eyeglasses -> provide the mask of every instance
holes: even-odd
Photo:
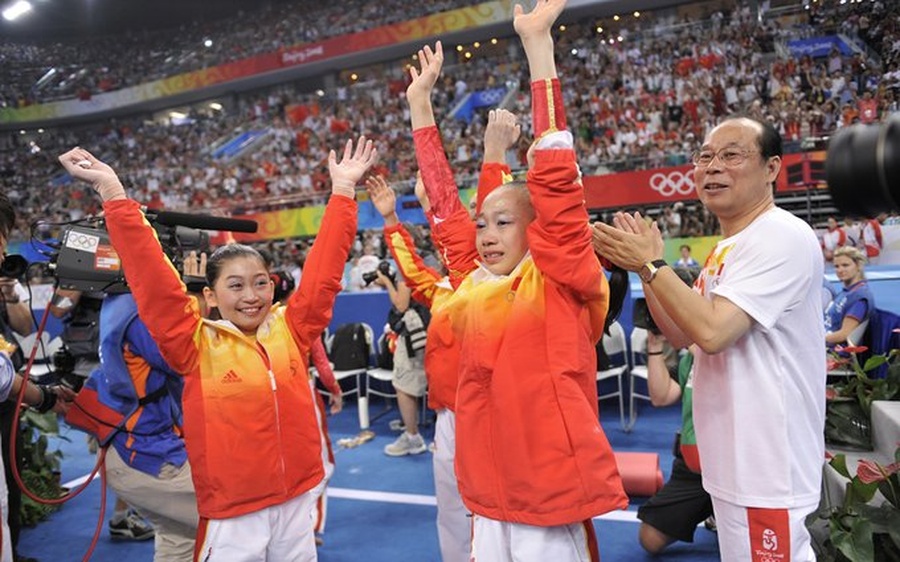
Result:
[[[739,166],[745,162],[750,154],[758,153],[758,150],[743,149],[735,147],[726,147],[714,152],[710,150],[695,151],[692,155],[692,162],[695,166],[703,168],[710,166],[714,159],[718,158],[726,167],[735,167]]]

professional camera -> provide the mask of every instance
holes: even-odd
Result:
[[[392,284],[396,284],[396,274],[393,270],[390,263],[383,259],[377,266],[377,270],[387,277],[391,282]],[[376,271],[362,273],[362,278],[366,286],[367,286],[377,279],[377,275]]]
[[[59,251],[51,261],[50,267],[61,288],[89,292],[120,293],[128,291],[118,254],[112,246],[102,218],[91,217],[68,227],[61,236]],[[155,230],[163,250],[177,269],[181,272],[184,253],[193,250],[199,253],[209,250],[209,235],[200,229],[256,232],[257,222],[251,221],[160,211],[146,211],[146,218]]]
[[[826,177],[830,193],[837,208],[845,215],[872,217],[882,212],[900,209],[900,114],[896,113],[883,124],[860,124],[841,129],[830,138],[826,161]]]

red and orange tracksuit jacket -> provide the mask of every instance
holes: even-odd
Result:
[[[254,338],[246,336],[229,322],[202,319],[196,301],[186,295],[178,273],[164,255],[151,226],[144,219],[136,202],[125,200],[104,203],[110,237],[120,257],[141,316],[169,365],[184,376],[184,435],[201,517],[213,519],[231,518],[287,501],[314,488],[323,478],[321,443],[307,367],[310,345],[328,325],[357,222],[356,202],[337,194],[330,199],[298,290],[291,296],[286,306],[274,305]]]
[[[433,212],[425,213],[432,228],[433,241],[444,263],[455,265],[446,281],[434,270],[426,266],[416,252],[414,243],[402,224],[385,227],[387,245],[402,275],[411,289],[413,298],[428,306],[432,316],[428,327],[425,354],[425,370],[428,382],[428,407],[435,410],[444,409],[455,410],[459,365],[459,349],[449,317],[442,308],[453,292],[453,288],[461,283],[467,274],[477,268],[474,224],[459,199],[457,187],[436,125],[414,130],[417,160],[426,185],[440,185],[441,193],[447,193],[448,197],[437,205],[444,211],[444,219],[436,218]],[[479,201],[503,182],[503,176],[510,173],[509,167],[501,163],[486,163],[482,166],[477,193]]]
[[[608,305],[608,283],[591,246],[590,230],[574,153],[571,149],[537,150],[527,181],[536,216],[528,231],[530,253],[508,277],[494,277],[482,269],[470,274],[445,306],[462,348],[456,408],[456,472],[463,501],[474,513],[497,520],[543,526],[570,524],[628,505],[613,453],[598,420],[595,343],[600,339]],[[535,124],[537,133],[564,129],[556,80],[532,85],[544,96],[535,96]]]

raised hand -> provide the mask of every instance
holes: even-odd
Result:
[[[427,45],[417,52],[420,71],[414,65],[410,67],[411,82],[407,89],[407,99],[410,104],[430,102],[432,92],[440,74],[444,59],[442,43],[437,41],[433,50]]]
[[[514,29],[523,41],[527,39],[549,34],[551,28],[566,6],[566,0],[537,0],[535,8],[526,14],[521,4],[516,4],[514,8]]]
[[[108,165],[99,160],[86,150],[79,147],[77,147],[59,156],[59,161],[70,175],[75,178],[91,184],[92,188],[100,195],[103,201],[127,198],[123,187],[114,170]]]
[[[329,171],[332,183],[332,193],[344,195],[352,198],[355,197],[355,187],[365,174],[374,164],[377,160],[377,151],[371,140],[367,140],[363,134],[358,140],[354,151],[353,140],[347,140],[341,161],[337,161],[336,151],[331,150],[328,157]]]
[[[372,203],[385,220],[385,224],[389,225],[388,221],[392,219],[396,222],[396,196],[392,188],[388,185],[382,175],[370,176],[366,181],[366,188]]]
[[[488,121],[484,136],[484,162],[505,162],[505,152],[517,142],[521,133],[521,127],[517,122],[516,115],[504,109],[496,109],[489,112]]]

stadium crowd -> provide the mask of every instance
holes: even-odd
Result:
[[[772,122],[785,138],[787,151],[800,149],[804,139],[826,135],[843,125],[880,120],[899,108],[900,90],[900,7],[873,2],[785,11],[760,20],[746,7],[709,13],[699,20],[678,16],[676,12],[648,13],[601,32],[593,18],[557,30],[559,64],[583,173],[590,175],[687,163],[699,140],[724,116],[738,111]],[[335,91],[308,93],[298,84],[279,85],[267,92],[241,95],[225,111],[196,106],[183,124],[138,118],[48,132],[25,143],[16,133],[5,138],[0,156],[3,188],[21,212],[15,238],[28,238],[33,220],[62,223],[100,210],[87,189],[73,191],[48,157],[76,144],[95,147],[105,161],[115,162],[137,200],[156,208],[234,213],[321,204],[327,197],[327,151],[334,137],[362,132],[374,140],[383,157],[376,171],[386,175],[395,187],[410,193],[416,168],[405,99],[407,60],[360,70],[357,80],[343,74]],[[452,108],[468,93],[502,84],[512,88],[506,106],[523,118],[523,130],[529,130],[530,91],[519,44],[501,38],[496,45],[485,45],[469,60],[461,54],[444,69],[442,87],[436,88],[434,105],[459,186],[472,186],[480,166],[485,115],[477,112],[469,122],[449,116]],[[260,17],[218,22],[224,36],[254,37],[260,21],[327,18],[334,33],[351,32],[365,17],[346,22],[332,9],[312,8],[301,2],[267,7]],[[788,40],[836,33],[857,38],[870,48],[847,56],[835,50],[825,58],[793,58],[784,46]],[[665,208],[660,221],[669,235],[715,234],[716,220],[697,206]],[[263,140],[234,159],[214,158],[213,149],[244,131],[264,130]],[[396,21],[399,12],[414,17],[403,2],[379,3],[373,26]],[[529,140],[524,136],[506,158],[514,171],[523,167]],[[273,43],[239,40],[266,50],[310,37],[274,35]],[[286,262],[303,253],[295,244],[281,244]],[[29,46],[41,60],[55,60],[52,52]],[[152,79],[137,66],[131,81]],[[46,224],[37,233],[40,238],[57,232]],[[3,47],[7,58],[29,59]],[[140,50],[151,52],[149,35]],[[206,62],[224,62],[233,53]],[[447,1],[439,7],[450,10],[455,3]]]

